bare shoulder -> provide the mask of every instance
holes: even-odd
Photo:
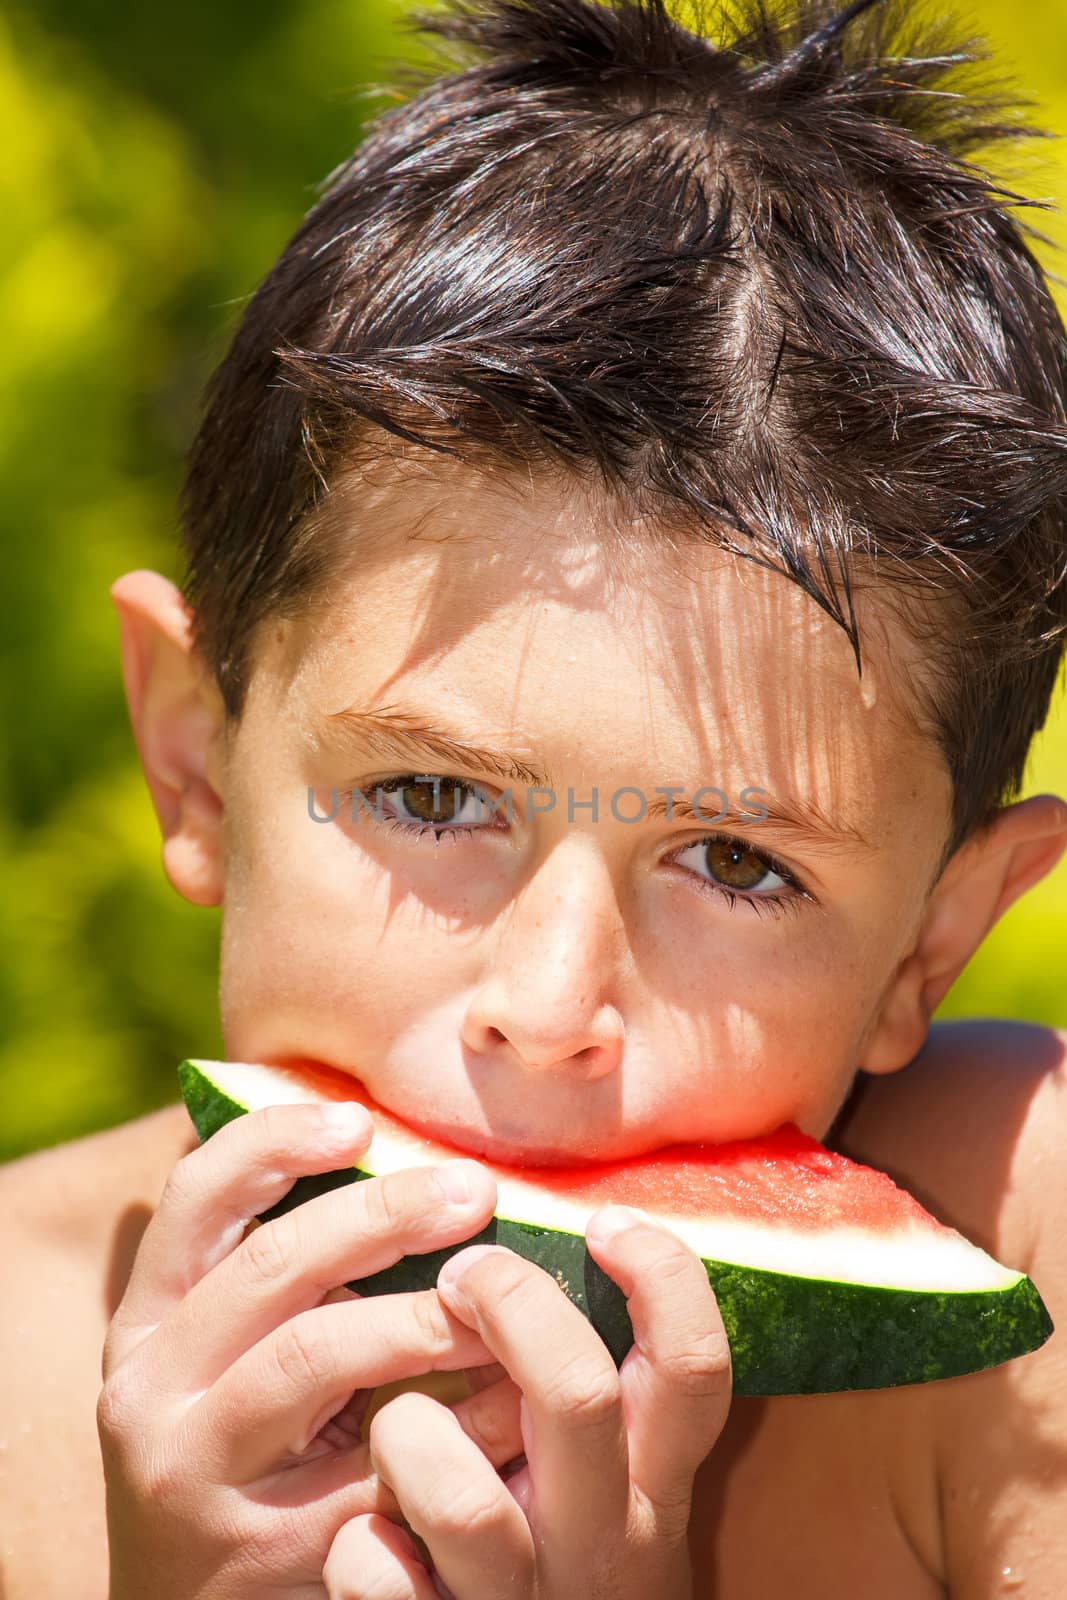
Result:
[[[916,1060],[895,1076],[863,1079],[835,1129],[834,1145],[853,1158],[884,1169],[936,1215],[1006,1265],[1031,1276],[1058,1330],[1036,1352],[987,1371],[924,1386],[936,1456],[944,1574],[952,1600],[981,1600],[1019,1591],[1030,1600],[1051,1600],[1062,1595],[1067,1562],[1067,1321],[1067,1167],[1067,1031],[1011,1021],[983,1020],[936,1023]]]
[[[179,1103],[108,1129],[37,1151],[0,1166],[0,1225],[10,1237],[31,1231],[38,1242],[77,1248],[90,1246],[99,1239],[100,1224],[109,1222],[111,1208],[148,1204],[154,1210],[169,1170],[180,1157],[199,1143],[184,1106]]]
[[[1003,1249],[1029,1256],[1043,1212],[1038,1200],[1049,1174],[1043,1169],[1062,1149],[1067,1123],[1067,1031],[1009,1020],[979,1019],[933,1023],[924,1048],[908,1067],[888,1077],[863,1077],[835,1129],[834,1144],[853,1158],[883,1167],[943,1221],[959,1229],[995,1256]],[[1009,1266],[1025,1266],[1025,1261],[999,1256]]]
[[[198,1142],[184,1107],[176,1105],[109,1130],[36,1152],[0,1167],[0,1244],[4,1265],[4,1313],[0,1328],[0,1590],[7,1600],[29,1600],[44,1593],[76,1593],[85,1600],[103,1600],[107,1593],[107,1559],[103,1477],[95,1419],[106,1328],[124,1291],[140,1239],[155,1208],[172,1165]]]

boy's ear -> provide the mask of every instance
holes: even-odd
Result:
[[[906,1066],[922,1049],[933,1012],[992,927],[1017,898],[1051,871],[1067,847],[1067,803],[1055,795],[1041,794],[1003,808],[989,826],[966,841],[950,859],[929,898],[913,951],[899,963],[862,1049],[859,1068],[871,1074],[887,1074]]]
[[[179,590],[160,573],[140,568],[118,578],[109,590],[119,616],[122,670],[132,730],[163,837],[163,866],[170,883],[184,898],[197,905],[219,905],[223,894],[221,747],[226,722],[221,694],[193,646],[190,610]]]

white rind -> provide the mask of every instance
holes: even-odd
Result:
[[[862,1228],[835,1226],[817,1234],[780,1225],[770,1226],[709,1218],[698,1223],[657,1210],[656,1217],[703,1259],[825,1281],[850,1282],[881,1288],[947,1292],[1000,1291],[1013,1287],[1024,1274],[1006,1267],[952,1229],[929,1231],[911,1224],[887,1234]],[[490,1162],[482,1162],[497,1176],[497,1217],[583,1236],[588,1219],[601,1206],[577,1205],[536,1184],[504,1174]],[[199,1060],[192,1063],[230,1099],[252,1111],[268,1105],[316,1102],[322,1097],[290,1076],[282,1081],[278,1071],[262,1064]],[[360,1168],[380,1174],[438,1161],[440,1146],[414,1132],[377,1131]]]

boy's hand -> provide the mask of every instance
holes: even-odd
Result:
[[[472,1178],[470,1201],[450,1205],[431,1168],[413,1169],[332,1190],[245,1234],[250,1222],[285,1194],[299,1175],[339,1170],[370,1144],[373,1124],[361,1107],[347,1132],[326,1122],[318,1104],[269,1107],[239,1116],[176,1164],[141,1242],[126,1292],[107,1330],[97,1417],[106,1482],[112,1600],[262,1600],[269,1594],[323,1600],[323,1565],[338,1529],[361,1512],[401,1517],[396,1501],[374,1472],[358,1428],[375,1385],[431,1371],[478,1367],[496,1360],[470,1325],[446,1314],[435,1290],[361,1298],[339,1286],[385,1268],[405,1254],[455,1244],[480,1230],[492,1215],[496,1194],[490,1174],[475,1162],[453,1163]],[[485,1431],[478,1418],[499,1402],[488,1388],[457,1404],[452,1413],[486,1468]]]
[[[506,1249],[478,1245],[450,1259],[439,1274],[438,1290],[446,1307],[476,1330],[513,1380],[494,1385],[505,1419],[518,1386],[521,1438],[503,1446],[513,1454],[524,1448],[528,1463],[505,1483],[445,1406],[414,1392],[395,1397],[374,1416],[369,1429],[371,1464],[395,1494],[406,1522],[428,1550],[434,1571],[428,1572],[411,1537],[391,1521],[363,1513],[340,1530],[323,1573],[330,1600],[535,1600],[691,1600],[692,1585],[687,1536],[694,1476],[724,1427],[732,1392],[729,1345],[706,1271],[695,1253],[664,1229],[621,1208],[624,1230],[610,1235],[595,1228],[617,1210],[609,1207],[591,1217],[586,1233],[590,1252],[626,1294],[636,1342],[618,1371],[605,1344],[548,1273]]]

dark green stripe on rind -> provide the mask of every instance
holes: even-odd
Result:
[[[814,1279],[705,1260],[730,1345],[735,1393],[743,1395],[807,1394],[900,1386],[981,1371],[1039,1348],[1053,1332],[1053,1323],[1031,1280],[1025,1276],[1009,1289],[998,1291],[919,1291]],[[589,1254],[582,1236],[495,1216],[480,1232],[450,1247],[404,1258],[388,1269],[347,1285],[362,1295],[423,1290],[434,1287],[442,1262],[472,1243],[500,1243],[549,1272],[602,1336],[618,1366],[634,1341],[624,1295]],[[183,1062],[178,1075],[190,1115],[202,1141],[244,1109],[208,1082],[199,1070]],[[373,1175],[350,1169],[303,1177],[258,1220],[265,1222],[316,1196]]]

